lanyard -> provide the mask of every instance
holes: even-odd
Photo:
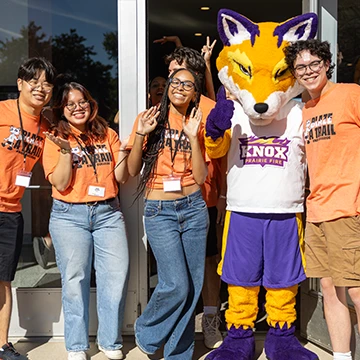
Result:
[[[95,146],[94,149],[94,154],[89,153],[89,152],[87,149],[86,143],[85,145],[86,147],[83,146],[79,140],[77,136],[73,135],[73,136],[83,152],[86,154],[93,168],[96,181],[98,184],[98,176],[96,166],[96,161],[95,150]]]
[[[176,155],[178,151],[181,139],[184,134],[184,130],[182,130],[177,141],[174,139],[175,144],[175,148],[173,151],[172,142],[171,133],[171,129],[169,120],[168,118],[167,124],[168,122],[168,126],[170,138],[170,148],[171,158],[171,162],[172,172],[174,169],[174,163]]]
[[[27,153],[25,153],[25,149],[24,132],[22,117],[20,109],[19,100],[18,98],[17,100],[17,106],[19,119],[20,125],[21,135],[22,151],[24,159],[23,168],[25,170],[26,161]],[[40,131],[41,127],[42,115],[41,113],[40,116],[37,133],[36,135],[38,138]]]

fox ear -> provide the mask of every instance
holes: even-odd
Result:
[[[228,46],[236,44],[240,44],[246,40],[251,40],[252,45],[254,44],[256,35],[260,34],[258,25],[252,22],[245,17],[231,10],[225,9],[221,9],[218,14],[218,31],[221,39],[224,45]]]
[[[317,30],[318,22],[318,16],[314,13],[307,13],[290,19],[282,23],[275,28],[273,36],[278,36],[278,41],[277,46],[280,47],[283,41],[294,42],[300,40],[305,40],[314,38],[316,34]]]

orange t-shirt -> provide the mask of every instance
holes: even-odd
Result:
[[[65,191],[61,192],[57,191],[53,185],[52,190],[52,195],[55,199],[70,203],[79,203],[106,200],[115,197],[118,193],[118,185],[115,178],[114,169],[119,155],[120,147],[120,142],[117,133],[113,130],[108,128],[106,137],[103,141],[93,142],[94,148],[96,169],[98,177],[98,183],[94,173],[94,168],[90,159],[92,155],[85,151],[85,145],[79,138],[80,132],[73,130],[74,135],[78,137],[79,144],[74,138],[70,138],[70,142],[72,150],[72,154],[73,170],[71,183]],[[47,179],[53,172],[57,164],[60,155],[60,151],[59,147],[46,138],[43,156],[43,163],[45,175]],[[104,197],[100,196],[88,195],[89,185],[96,186],[100,186],[105,188],[105,193]]]
[[[25,187],[15,185],[16,176],[20,170],[23,170],[24,162],[24,153],[26,154],[25,171],[30,172],[35,164],[40,158],[43,150],[45,138],[43,132],[47,130],[48,126],[47,120],[43,117],[41,119],[41,125],[39,130],[39,124],[40,116],[30,115],[21,110],[21,114],[23,125],[23,136],[21,136],[20,120],[18,115],[17,100],[0,101],[0,172],[1,176],[0,185],[0,212],[20,212],[22,207],[20,201],[25,191]]]
[[[305,133],[306,149],[310,181],[310,194],[307,200],[307,220],[311,222],[322,222],[355,215],[360,213],[360,148],[359,144],[360,136],[360,86],[353,84],[336,84],[317,99],[308,101],[303,109],[303,117]]]
[[[202,121],[205,122],[210,112],[214,107],[216,103],[216,102],[209,98],[203,95],[201,95],[199,105],[200,109],[201,109],[203,114]]]
[[[171,173],[171,146],[174,155],[175,145],[178,142],[178,149],[174,159],[174,169],[173,176],[181,178],[181,186],[184,187],[196,184],[192,174],[191,149],[190,143],[186,135],[183,133],[179,142],[179,138],[182,131],[182,116],[169,112],[169,121],[171,129],[171,133],[167,128],[165,135],[165,145],[158,157],[153,178],[149,179],[147,186],[148,188],[157,189],[163,189],[163,177],[169,176]],[[139,114],[135,121],[131,135],[126,148],[131,149],[135,138],[138,122],[141,114]],[[204,132],[204,126],[202,122],[199,131],[198,136],[201,149],[205,159]]]
[[[212,159],[208,164],[208,174],[204,183],[201,188],[203,197],[208,207],[213,207],[217,205],[218,199],[220,194],[222,181],[221,166],[222,157],[217,159]]]
[[[208,174],[204,184],[202,186],[202,194],[205,201],[208,207],[213,207],[217,205],[218,198],[220,194],[221,186],[221,163],[220,159],[212,159],[208,164]],[[200,107],[203,113],[202,121],[205,123],[208,116],[210,112],[214,107],[216,102],[207,97],[201,95],[199,107]]]

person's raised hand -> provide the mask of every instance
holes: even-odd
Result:
[[[203,55],[205,62],[210,61],[210,57],[211,59],[213,49],[217,41],[216,38],[210,45],[210,38],[211,37],[207,36],[206,45],[203,46],[201,52],[202,56]]]
[[[176,47],[182,47],[182,44],[180,38],[177,36],[163,36],[162,38],[154,40],[153,43],[158,43],[162,45],[168,42],[172,42],[174,43]]]
[[[71,150],[70,142],[67,140],[53,134],[49,132],[44,132],[45,137],[51,141],[61,149],[70,150]]]
[[[183,116],[183,128],[184,132],[190,140],[193,138],[197,137],[197,136],[202,119],[202,112],[200,108],[197,109],[193,108],[190,114],[189,119],[187,122],[185,116]]]
[[[142,113],[139,120],[137,132],[144,135],[148,135],[150,133],[156,128],[157,124],[157,119],[160,114],[160,110],[159,112],[157,106],[152,106],[152,107]]]

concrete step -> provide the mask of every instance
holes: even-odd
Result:
[[[28,355],[29,360],[67,360],[67,354],[63,339],[50,338],[50,339],[39,338],[30,341],[20,340],[16,342],[16,339],[11,339],[18,352],[24,355]],[[124,336],[124,343],[123,352],[126,356],[126,360],[148,360],[149,356],[145,355],[136,347],[133,336]],[[196,342],[193,360],[204,360],[206,356],[210,351],[203,345],[202,334],[196,333]],[[303,341],[304,346],[318,355],[320,360],[331,360],[332,356],[327,352],[309,342]],[[256,354],[255,359],[264,360],[266,359],[263,349],[264,339],[264,334],[256,334]],[[91,348],[87,353],[90,360],[109,360],[100,352],[99,352],[94,342],[91,342]],[[162,354],[150,358],[153,359],[163,359]]]

